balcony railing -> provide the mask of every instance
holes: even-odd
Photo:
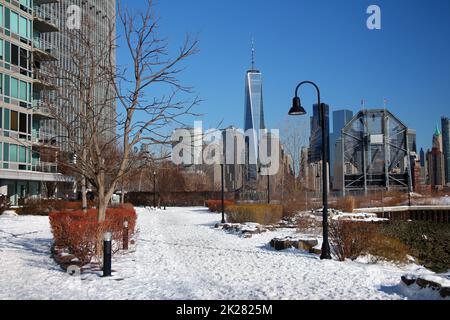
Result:
[[[42,162],[41,163],[40,161],[35,164],[33,164],[32,168],[34,172],[49,173],[58,173],[58,166],[56,163]]]
[[[58,27],[58,21],[55,14],[53,14],[53,11],[50,11],[50,8],[46,8],[46,10],[39,6],[35,6],[33,10],[33,14],[35,19],[34,24],[36,30],[39,30],[43,32],[55,32],[59,30]]]
[[[47,54],[50,55],[55,58],[58,56],[58,51],[56,47],[54,46],[49,42],[40,38],[35,38],[33,41],[34,47]]]

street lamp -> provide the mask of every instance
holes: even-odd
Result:
[[[156,210],[156,174],[157,174],[155,170],[153,173],[153,205]]]
[[[222,219],[221,223],[224,224],[226,223],[225,216],[225,203],[224,188],[225,190],[224,183],[224,165],[223,163],[219,166],[221,166],[221,203]]]
[[[298,95],[299,88],[304,85],[307,84],[314,86],[317,92],[318,100],[318,105],[320,113],[320,121],[322,132],[322,167],[323,189],[323,241],[321,257],[322,260],[327,259],[331,259],[331,255],[329,242],[328,231],[329,227],[328,220],[328,159],[328,152],[329,148],[328,144],[329,138],[329,133],[326,129],[325,108],[321,101],[321,96],[319,87],[314,82],[308,81],[303,81],[296,87],[295,94],[293,101],[293,105],[289,112],[289,115],[294,116],[303,116],[307,114],[306,110],[302,106],[301,100]]]

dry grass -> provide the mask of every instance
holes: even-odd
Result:
[[[258,223],[262,225],[266,225],[278,223],[282,219],[283,215],[283,206],[279,205],[259,205],[247,204],[245,205],[232,205],[226,207],[226,211],[229,222],[234,223],[244,223],[251,222]]]

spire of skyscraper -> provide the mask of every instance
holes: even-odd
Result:
[[[252,70],[255,70],[255,51],[254,38],[252,38]]]

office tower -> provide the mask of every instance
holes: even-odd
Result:
[[[260,129],[266,129],[264,116],[263,97],[263,87],[262,74],[259,70],[255,69],[254,56],[254,50],[253,48],[252,68],[247,71],[245,81],[245,124],[244,128],[246,132],[253,130],[252,137],[246,137],[246,180],[252,182],[256,181],[258,177],[259,149],[260,139]]]
[[[330,134],[330,167],[331,181],[334,188],[335,167],[335,163],[342,162],[342,152],[337,152],[342,149],[337,149],[337,143],[340,138],[341,140],[342,129],[352,120],[353,116],[353,112],[349,110],[339,110],[333,112],[333,133]]]
[[[428,172],[429,178],[428,176],[429,183],[434,190],[438,190],[442,189],[445,184],[445,171],[444,162],[443,145],[442,134],[437,126],[434,136],[433,134],[433,146],[432,150],[427,152]]]
[[[314,163],[318,162],[322,160],[322,129],[320,123],[320,112],[319,107],[316,103],[313,107],[313,115],[311,118],[311,131],[309,152],[308,161],[310,163]],[[330,107],[325,104],[325,115],[326,131],[329,132],[329,113]]]
[[[450,184],[450,119],[446,117],[442,117],[442,130],[443,148],[444,158],[445,174],[446,184]]]
[[[420,153],[420,165],[421,167],[425,167],[426,165],[426,158],[425,153],[423,149],[424,148],[421,148]]]
[[[417,155],[417,135],[416,130],[412,129],[408,129],[407,134],[408,140],[408,144],[409,152],[413,154],[413,155]]]

